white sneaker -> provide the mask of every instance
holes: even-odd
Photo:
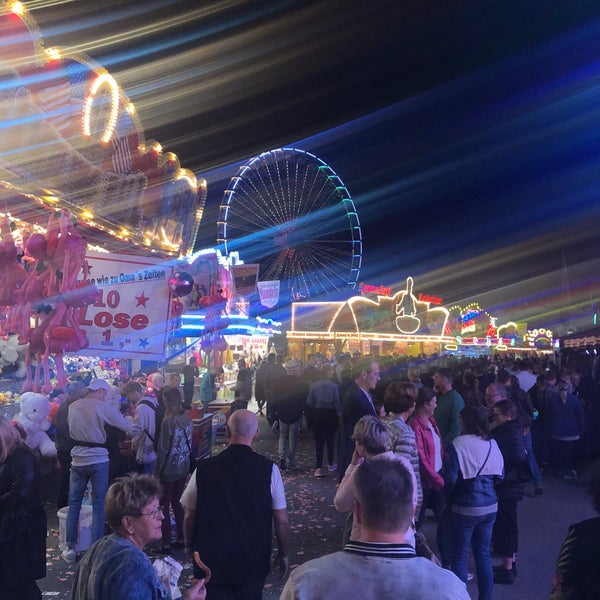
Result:
[[[62,552],[62,556],[63,560],[69,564],[75,563],[77,554],[74,548],[68,548]]]
[[[474,577],[473,573],[468,572],[467,575],[467,581],[471,581],[475,578]]]
[[[331,472],[337,471],[337,464],[333,463],[335,464],[328,465],[328,471]]]

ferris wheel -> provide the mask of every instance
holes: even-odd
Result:
[[[226,253],[238,251],[246,263],[260,263],[259,277],[261,281],[280,280],[283,290],[293,301],[354,288],[358,280],[362,257],[362,241],[360,225],[356,209],[348,191],[339,177],[327,164],[313,154],[295,148],[282,148],[260,154],[243,166],[231,180],[219,210],[218,229],[218,243],[223,244]]]

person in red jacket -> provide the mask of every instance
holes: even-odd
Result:
[[[441,491],[444,486],[444,481],[440,473],[442,466],[442,457],[443,453],[441,435],[433,414],[437,405],[437,400],[434,392],[431,388],[421,387],[418,391],[414,413],[408,423],[413,428],[419,457],[421,481],[423,492],[423,501],[417,521],[417,529],[422,525],[427,508],[431,507],[437,517],[444,507],[444,497]]]

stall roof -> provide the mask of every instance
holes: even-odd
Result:
[[[564,336],[560,338],[560,346],[561,350],[574,350],[592,348],[600,346],[600,326],[596,326],[596,327]]]

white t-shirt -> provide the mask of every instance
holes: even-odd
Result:
[[[441,439],[437,433],[431,422],[427,418],[427,423],[430,430],[433,436],[434,448],[435,458],[434,467],[436,472],[440,471],[442,467]]]
[[[271,492],[273,510],[280,510],[286,508],[286,501],[282,478],[280,471],[277,465],[273,464],[272,468],[270,488]],[[194,471],[181,497],[180,502],[184,508],[196,509],[197,494],[196,475],[196,471]]]

